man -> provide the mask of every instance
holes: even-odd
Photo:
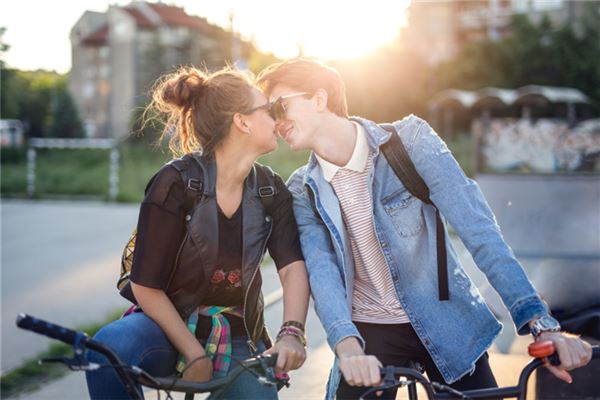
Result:
[[[447,255],[449,300],[441,300],[438,296],[436,209],[413,197],[397,177],[380,150],[392,134],[367,119],[348,117],[344,84],[338,72],[312,60],[293,59],[269,67],[259,75],[258,83],[274,102],[271,106],[280,136],[295,150],[312,149],[309,162],[290,177],[288,185],[294,196],[294,210],[298,224],[316,310],[327,333],[328,341],[337,356],[328,384],[327,398],[356,398],[381,380],[378,369],[383,364],[401,366],[421,364],[431,379],[461,390],[497,386],[485,353],[502,328],[462,268],[448,240]],[[540,339],[553,341],[562,361],[561,367],[548,367],[561,379],[571,381],[567,370],[584,365],[591,359],[591,346],[577,337],[562,332],[503,239],[494,217],[476,183],[465,175],[444,143],[425,121],[411,115],[393,124],[419,174],[428,186],[431,198],[445,220],[453,226],[509,310],[519,334],[533,333]],[[383,398],[395,398],[395,390],[388,390]]]

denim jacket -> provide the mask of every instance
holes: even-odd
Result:
[[[352,118],[364,126],[370,150],[375,154],[373,168],[369,177],[373,206],[375,230],[388,265],[398,298],[416,332],[447,383],[452,383],[474,370],[474,363],[490,346],[502,328],[463,269],[447,235],[449,301],[439,301],[438,295],[435,209],[411,195],[397,177],[379,150],[380,146],[389,140],[391,134],[369,120]],[[528,334],[527,321],[548,314],[548,310],[524,272],[509,246],[504,241],[497,222],[476,182],[466,176],[443,141],[424,120],[412,115],[393,123],[417,170],[430,190],[430,198],[439,209],[445,221],[452,225],[480,268],[500,295],[510,313],[519,334]],[[332,187],[325,179],[315,156],[311,154],[308,164],[295,171],[288,181],[288,186],[294,197],[294,210],[298,225],[316,311],[326,331],[328,342],[332,349],[344,338],[354,336],[364,343],[351,319],[354,266],[350,243],[342,218],[339,202]],[[327,398],[333,398],[340,380],[339,361],[336,357],[328,382]],[[314,193],[314,207],[311,203],[309,190]]]

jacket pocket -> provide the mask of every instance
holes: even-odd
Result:
[[[424,222],[422,211],[422,202],[404,189],[395,192],[382,199],[382,204],[386,212],[390,217],[398,233],[402,236],[412,236],[417,234],[423,230]]]

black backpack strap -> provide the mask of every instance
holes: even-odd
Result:
[[[418,173],[400,137],[392,124],[380,124],[382,128],[391,133],[391,139],[383,145],[382,144],[381,149],[389,164],[397,176],[411,194],[425,203],[433,206],[436,211],[436,235],[439,297],[440,301],[449,300],[448,274],[446,244],[445,231],[439,210],[431,200],[429,196],[429,190],[426,184]]]
[[[256,163],[255,167],[257,178],[257,194],[261,201],[268,215],[272,215],[274,201],[275,197],[279,192],[275,183],[275,172],[269,167]]]
[[[188,216],[201,198],[203,194],[203,172],[198,160],[192,155],[187,155],[182,158],[173,160],[169,162],[180,174],[183,182],[185,190],[184,210]]]

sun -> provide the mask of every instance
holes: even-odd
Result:
[[[252,39],[260,50],[273,53],[277,56],[284,58],[298,56],[300,49],[304,55],[325,59],[354,58],[363,56],[397,38],[401,28],[406,25],[405,13],[410,0],[320,0],[286,1],[262,0],[251,1],[221,0],[218,7],[209,2],[200,2],[196,5],[198,12],[204,11],[208,15],[216,16],[220,12],[221,18],[213,18],[223,26],[232,11],[234,18],[234,29],[247,39]]]

